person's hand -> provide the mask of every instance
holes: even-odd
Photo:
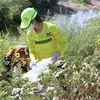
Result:
[[[61,53],[57,51],[55,52],[54,53],[52,57],[52,62],[55,63],[57,61],[61,54],[59,54]]]
[[[30,61],[30,68],[31,68],[36,65],[38,61],[34,59]]]

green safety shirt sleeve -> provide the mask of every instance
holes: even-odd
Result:
[[[27,43],[29,47],[29,55],[31,60],[35,60],[35,49],[34,42],[31,37],[33,37],[31,35],[27,35]]]
[[[53,34],[57,42],[57,52],[58,50],[61,54],[62,57],[65,52],[67,48],[68,44],[66,36],[63,35],[65,34],[61,32],[59,28],[58,26],[57,28],[56,24],[53,29],[54,30]]]

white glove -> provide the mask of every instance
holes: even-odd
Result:
[[[36,60],[31,60],[30,63],[30,67],[31,69],[34,65],[35,67],[38,61]]]

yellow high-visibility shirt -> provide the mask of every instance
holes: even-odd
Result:
[[[64,38],[64,34],[61,33],[60,30],[56,25],[57,24],[53,24],[49,22],[45,22],[44,20],[43,24],[43,28],[41,32],[42,33],[37,33],[33,30],[27,32],[27,41],[29,48],[29,52],[31,60],[35,58],[36,59],[40,61],[40,60],[48,58],[52,56],[55,51],[59,51],[61,54],[62,56],[65,51],[67,46],[67,41],[65,37]]]

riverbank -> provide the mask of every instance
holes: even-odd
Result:
[[[86,4],[74,3],[70,1],[66,2],[58,2],[59,7],[60,6],[69,7],[77,11],[81,11],[79,10],[83,11],[82,10],[84,11],[85,10],[90,10],[91,9],[96,10],[100,10],[100,0],[90,0],[90,4]]]
[[[59,3],[55,6],[50,7],[49,12],[49,13],[50,14],[46,14],[48,15],[51,14],[49,15],[59,14],[69,15],[69,16],[76,13],[77,12],[81,11],[85,11],[94,10],[92,11],[96,10],[94,11],[99,10],[100,10],[100,0],[90,0],[90,3],[89,4],[75,3],[70,1],[66,2],[57,2]],[[48,13],[48,12],[45,12],[47,13]]]

